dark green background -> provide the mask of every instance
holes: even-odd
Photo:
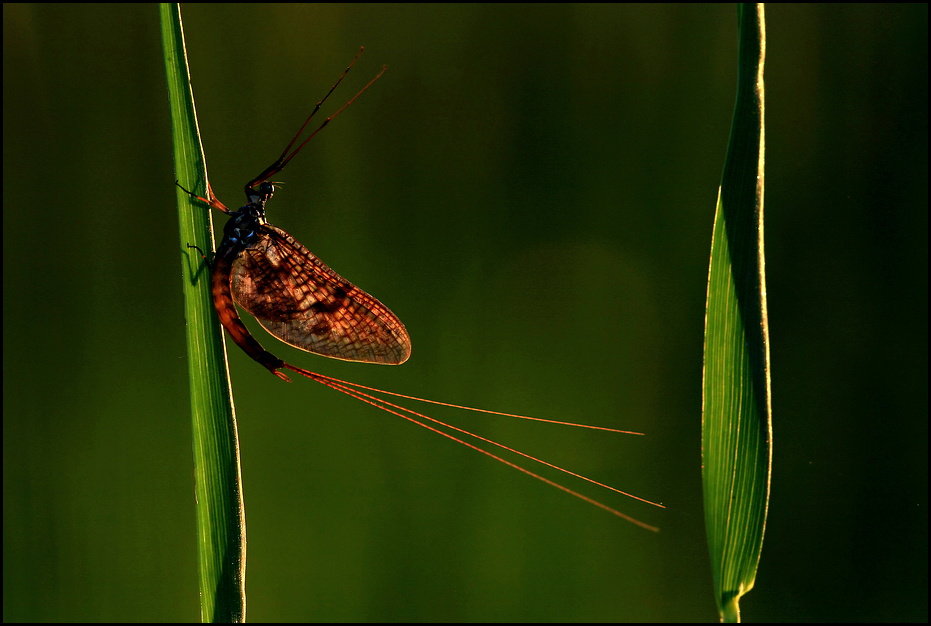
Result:
[[[651,534],[431,433],[303,379],[286,386],[231,346],[230,361],[240,429],[248,536],[248,617],[252,620],[716,620],[700,493],[700,427],[703,312],[713,212],[734,102],[736,19],[734,6],[545,7],[209,6],[183,8],[194,89],[211,181],[226,205],[242,205],[242,185],[275,158],[362,43],[367,50],[330,103],[333,112],[386,63],[389,71],[277,177],[287,183],[269,207],[271,220],[400,315],[412,335],[413,358],[401,368],[328,361],[290,349],[257,329],[259,341],[291,363],[360,382],[458,403],[645,431],[648,437],[596,434],[466,415],[458,423],[666,505],[666,511],[584,490],[663,529]],[[156,6],[4,5],[4,371],[3,618],[8,620],[192,621],[199,616],[189,412],[171,138]],[[773,6],[768,10],[766,243],[772,348],[775,451],[770,516],[756,588],[741,604],[748,621],[927,621],[927,6]]]

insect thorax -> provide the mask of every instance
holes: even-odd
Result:
[[[264,202],[245,205],[236,211],[230,213],[230,218],[224,226],[224,242],[227,246],[241,250],[259,240],[261,226],[266,225]]]

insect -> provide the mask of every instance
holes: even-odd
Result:
[[[244,186],[248,203],[233,211],[216,199],[208,182],[206,199],[182,188],[187,193],[230,216],[224,227],[224,235],[214,257],[211,275],[213,301],[221,323],[235,342],[253,359],[284,381],[291,380],[279,370],[289,369],[306,375],[306,371],[288,364],[263,348],[239,318],[234,302],[255,317],[268,332],[288,344],[305,351],[343,360],[392,365],[404,363],[410,356],[411,342],[403,323],[382,303],[335,272],[285,231],[267,222],[264,209],[276,189],[272,180],[313,137],[382,75],[384,69],[338,111],[328,118],[295,149],[290,151],[312,118],[350,70],[361,53],[361,49],[327,94],[317,105],[278,159]]]
[[[337,359],[391,365],[404,363],[411,354],[411,340],[402,322],[384,304],[337,274],[285,231],[266,222],[265,207],[274,194],[276,182],[271,181],[310,140],[383,74],[384,69],[334,114],[329,117],[295,149],[291,150],[318,110],[345,77],[360,55],[361,50],[322,100],[317,105],[278,159],[244,186],[248,203],[232,211],[218,200],[207,181],[207,197],[202,197],[176,184],[189,195],[230,216],[211,266],[212,297],[220,321],[234,341],[252,358],[281,379],[291,381],[281,370],[290,370],[401,417],[473,449],[649,530],[657,529],[419,420],[426,420],[499,447],[606,488],[656,506],[661,506],[573,473],[497,443],[367,393],[373,392],[455,408],[622,433],[616,429],[581,425],[471,408],[383,391],[318,374],[289,364],[263,348],[245,327],[236,309],[236,303],[258,319],[259,323],[275,337],[299,349]]]

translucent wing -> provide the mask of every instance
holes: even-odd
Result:
[[[241,252],[232,264],[230,283],[233,299],[244,309],[257,318],[263,327],[282,341],[300,349],[325,356],[346,360],[385,364],[400,364],[408,359],[411,349],[408,333],[399,319],[379,301],[340,276],[284,231],[269,224],[262,224],[260,239]]]

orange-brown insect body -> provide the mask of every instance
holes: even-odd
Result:
[[[345,360],[382,364],[401,364],[410,357],[411,345],[406,329],[397,317],[379,301],[336,273],[285,231],[268,223],[265,218],[265,206],[274,194],[275,186],[271,180],[324,126],[357,98],[381,73],[332,116],[328,118],[295,150],[291,149],[319,108],[355,63],[355,58],[328,93],[318,104],[279,158],[244,187],[248,203],[234,211],[221,204],[207,183],[207,199],[187,192],[229,216],[212,268],[212,296],[220,321],[233,339],[249,356],[284,380],[289,379],[278,370],[285,368],[300,371],[264,349],[245,327],[236,309],[237,304],[254,316],[268,332],[290,345],[312,353]]]

